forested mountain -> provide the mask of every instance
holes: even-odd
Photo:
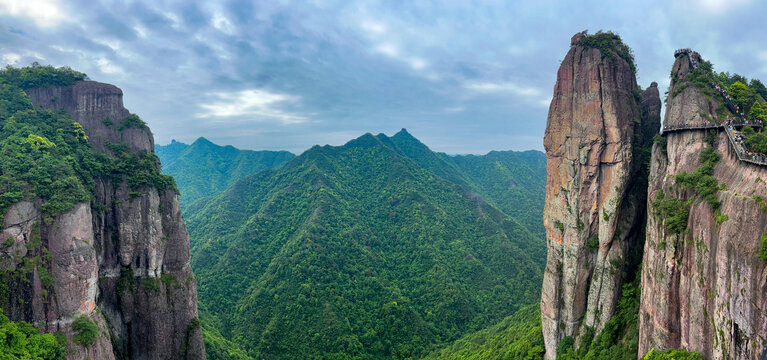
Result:
[[[222,191],[244,176],[256,173],[265,169],[275,168],[295,157],[292,153],[285,151],[254,151],[237,149],[231,146],[219,146],[202,137],[190,145],[174,141],[167,145],[155,145],[155,151],[163,165],[163,173],[174,176],[179,184],[181,206],[184,208],[200,198],[215,195]]]
[[[424,168],[443,178],[464,186],[479,195],[499,209],[518,220],[539,238],[544,239],[545,232],[542,221],[545,192],[546,160],[544,154],[538,151],[517,152],[513,151],[493,151],[485,155],[464,155],[450,156],[443,153],[432,152],[429,148],[403,129],[391,138],[402,152]]]
[[[484,199],[483,194],[499,181],[486,176],[468,175],[469,170],[496,166],[517,184],[543,187],[508,169],[517,161],[525,162],[526,157],[498,152],[497,166],[481,157],[451,157],[433,152],[404,130],[392,137],[367,134],[340,147],[316,146],[279,168],[244,177],[221,194],[189,205],[185,213],[192,239],[193,266],[197,274],[204,322],[215,324],[222,337],[207,331],[210,358],[212,340],[232,339],[255,358],[393,358],[420,357],[444,343],[497,322],[525,305],[537,302],[545,257],[545,243],[521,223],[492,205],[504,201]],[[533,169],[543,166],[541,156],[532,155],[527,166]],[[526,201],[542,209],[542,199]]]

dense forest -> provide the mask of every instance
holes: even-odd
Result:
[[[543,192],[545,161],[541,153],[493,153],[483,157],[452,157],[435,153],[403,130],[393,137],[367,134],[340,147],[316,146],[281,167],[244,177],[218,196],[199,200],[186,208],[185,215],[192,239],[193,265],[198,278],[201,314],[210,358],[281,358],[356,358],[363,359],[420,357],[460,336],[492,325],[526,305],[537,303],[545,255],[545,242],[518,220],[497,208],[511,208],[510,197],[492,197],[494,187],[516,188],[520,196]],[[530,204],[529,212],[541,211],[543,196],[523,200],[520,207]],[[468,175],[473,167],[498,169],[480,177]],[[244,352],[231,348],[236,343]]]
[[[180,194],[179,198],[182,208],[201,198],[215,195],[224,190],[242,177],[267,169],[276,168],[295,157],[292,153],[285,151],[258,151],[240,150],[230,146],[219,146],[202,137],[189,145],[175,141],[167,145],[155,145],[155,152],[160,159],[162,164],[163,173],[173,176],[179,185]]]

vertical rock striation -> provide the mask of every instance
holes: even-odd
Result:
[[[657,86],[652,86],[643,94],[639,94],[632,64],[624,55],[630,53],[617,36],[605,34],[591,36],[609,36],[609,46],[600,50],[588,35],[581,33],[572,38],[571,47],[559,68],[544,139],[547,158],[547,182],[544,221],[547,235],[548,255],[542,291],[541,311],[547,358],[553,358],[558,341],[567,336],[578,336],[586,327],[599,331],[614,313],[629,262],[629,254],[635,253],[644,216],[646,179],[641,176],[642,148],[648,145],[658,129],[660,104]]]
[[[71,324],[83,314],[100,328],[94,343],[88,346],[71,345],[67,359],[205,359],[197,312],[196,283],[190,265],[189,239],[179,208],[175,191],[160,191],[150,186],[130,188],[125,180],[117,182],[109,178],[96,178],[95,183],[95,198],[90,203],[81,203],[66,213],[48,219],[42,216],[39,201],[23,201],[10,206],[4,218],[2,237],[8,245],[0,254],[0,267],[13,270],[23,266],[15,260],[36,255],[50,260],[50,273],[41,266],[33,267],[32,282],[22,279],[10,279],[9,290],[20,300],[0,305],[9,308],[10,318],[33,322],[48,332],[61,331],[71,342],[75,332]],[[109,153],[108,143],[125,144],[130,151],[140,154],[153,152],[153,137],[147,126],[125,123],[130,113],[123,107],[121,90],[113,85],[84,81],[70,86],[32,89],[27,91],[33,104],[48,109],[64,109],[85,129],[94,150]]]
[[[706,130],[688,130],[665,134],[666,142],[653,146],[648,195],[649,203],[657,202],[660,198],[690,201],[687,217],[686,230],[676,232],[668,229],[669,218],[658,214],[653,204],[647,214],[647,230],[641,278],[642,282],[640,314],[640,355],[652,349],[684,348],[699,353],[707,359],[767,359],[767,270],[765,263],[757,258],[761,243],[760,237],[767,232],[767,208],[762,199],[767,199],[767,168],[740,162],[734,153],[726,134],[720,130],[713,139]],[[674,63],[664,126],[698,122],[711,122],[718,118],[719,98],[686,81],[690,71],[687,56],[680,56]],[[691,173],[700,166],[700,153],[711,145],[721,157],[713,170],[713,176],[720,186],[715,196],[721,203],[718,214],[709,202],[701,200],[692,189],[677,184],[676,175],[683,172]]]

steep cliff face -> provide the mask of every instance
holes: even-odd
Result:
[[[8,278],[8,286],[12,299],[6,305],[10,319],[30,321],[49,332],[61,331],[70,341],[67,359],[205,359],[197,313],[197,300],[195,280],[189,262],[189,238],[181,216],[175,190],[160,191],[152,186],[129,187],[127,180],[105,177],[95,179],[95,198],[89,203],[81,203],[61,215],[49,216],[43,214],[40,200],[23,201],[12,205],[5,214],[2,235],[5,245],[0,252],[0,268],[14,270],[27,266],[33,274],[27,277]],[[114,86],[85,80],[69,86],[32,89],[26,91],[34,105],[48,109],[65,109],[84,129],[94,150],[110,154],[109,144],[122,144],[135,154],[152,153],[153,135],[143,123],[129,121],[129,112],[123,107],[121,90]],[[81,347],[72,340],[78,332],[71,326],[83,314],[100,329],[91,345]],[[28,259],[45,259],[38,266]]]
[[[609,39],[609,47],[597,48],[591,38],[576,33],[571,42],[571,47],[560,67],[549,113],[544,142],[547,158],[547,182],[544,221],[547,235],[548,257],[542,291],[541,311],[547,358],[554,358],[557,343],[566,336],[578,336],[586,326],[598,332],[613,315],[629,261],[629,254],[634,253],[644,214],[645,203],[641,170],[641,149],[658,128],[660,103],[657,87],[651,87],[643,94],[637,93],[637,84],[631,63],[618,53],[629,53],[619,39]],[[648,112],[643,117],[640,102]]]
[[[666,133],[666,143],[653,145],[648,194],[647,236],[641,275],[642,291],[640,314],[640,355],[652,349],[684,348],[701,353],[705,359],[758,359],[767,357],[767,267],[757,256],[761,236],[767,232],[767,207],[761,199],[767,198],[767,168],[739,162],[731,147],[727,135],[720,130],[713,138],[705,129]],[[688,57],[680,56],[673,65],[671,87],[664,122],[665,126],[716,120],[720,100],[686,81],[690,71]],[[720,203],[717,214],[711,202],[701,200],[693,189],[680,186],[675,175],[683,172],[691,173],[701,166],[700,153],[711,146],[722,157],[713,168],[713,177],[720,186],[715,196]],[[671,217],[658,214],[662,199],[667,202],[676,199],[688,203],[690,213],[684,213],[684,206],[680,207],[678,217],[686,220],[686,229],[679,231],[670,225]]]

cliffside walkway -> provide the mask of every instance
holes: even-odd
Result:
[[[767,166],[767,154],[762,154],[749,152],[743,141],[743,137],[736,129],[736,127],[750,126],[754,128],[760,128],[764,126],[761,120],[745,120],[743,113],[724,88],[713,82],[711,85],[723,98],[729,110],[735,115],[734,119],[727,122],[704,122],[667,126],[663,127],[661,135],[665,135],[666,133],[691,130],[724,129],[739,160],[753,164]],[[698,53],[688,48],[676,50],[674,55],[677,57],[682,54],[687,55],[691,66],[694,70],[699,68],[698,62],[693,55],[701,56]]]

